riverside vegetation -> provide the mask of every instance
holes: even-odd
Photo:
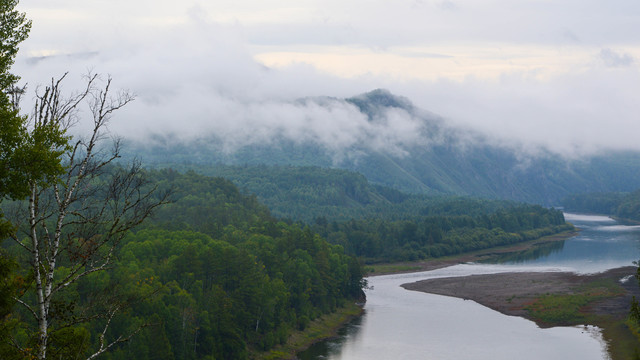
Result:
[[[310,223],[277,220],[253,195],[244,194],[228,180],[166,169],[145,172],[150,184],[157,186],[159,193],[172,189],[171,202],[158,209],[155,215],[124,238],[117,254],[117,260],[109,271],[92,275],[66,291],[64,301],[55,307],[57,331],[53,332],[50,345],[52,354],[84,353],[95,347],[102,324],[89,322],[71,325],[77,314],[89,308],[92,295],[109,292],[127,300],[124,312],[113,319],[108,335],[126,333],[141,325],[150,325],[126,343],[117,345],[102,357],[109,359],[153,359],[250,358],[286,342],[293,331],[303,330],[314,320],[358,299],[364,284],[360,256],[372,261],[434,257],[495,246],[503,242],[512,243],[563,230],[572,226],[565,223],[561,212],[536,206],[465,198],[426,198],[391,192],[412,204],[413,215],[406,210],[404,215],[392,220],[391,209],[400,204],[387,200],[388,208],[378,204],[379,217]],[[10,315],[17,323],[13,329],[15,340],[29,343],[28,315],[17,309]],[[29,273],[17,269],[14,276],[24,282],[21,290],[29,297]],[[16,245],[4,247],[20,262],[21,256]],[[299,208],[301,204],[292,202],[292,207]],[[334,184],[334,191],[344,191]]]

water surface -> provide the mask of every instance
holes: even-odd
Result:
[[[579,235],[563,242],[558,242],[515,256],[501,258],[496,264],[464,264],[428,272],[375,277],[368,279],[373,288],[367,291],[368,300],[365,309],[365,314],[344,328],[339,338],[317,344],[299,355],[299,359],[354,359],[475,359],[479,360],[516,359],[523,360],[532,359],[608,359],[599,329],[591,327],[560,327],[549,329],[540,329],[532,322],[523,318],[507,316],[480,305],[472,301],[405,290],[401,284],[429,278],[486,274],[510,271],[555,271],[559,270],[590,273],[631,264],[640,257],[640,227],[622,225],[606,217],[566,214],[566,219],[582,229]]]
[[[630,265],[640,259],[640,226],[630,226],[619,224],[614,220],[604,216],[565,214],[566,220],[573,223],[580,229],[579,235],[562,242],[551,243],[523,254],[508,255],[495,262],[516,266],[523,265],[546,268],[555,267],[582,273],[589,273],[600,272],[610,269]]]

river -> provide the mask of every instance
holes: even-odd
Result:
[[[640,227],[622,225],[607,217],[565,214],[566,219],[582,230],[576,237],[521,254],[505,257],[492,264],[463,264],[427,272],[373,277],[368,280],[372,288],[368,291],[364,315],[346,326],[338,338],[316,344],[297,356],[303,360],[315,359],[348,360],[369,359],[475,359],[479,360],[518,359],[608,359],[604,342],[597,327],[559,327],[542,330],[529,320],[504,315],[471,301],[405,290],[399,286],[405,283],[431,278],[518,271],[572,271],[580,273],[591,273],[628,265],[640,258]]]

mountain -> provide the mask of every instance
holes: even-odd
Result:
[[[284,121],[271,128],[247,129],[247,132],[264,133],[269,135],[242,141],[237,137],[204,132],[200,137],[182,141],[165,134],[152,134],[151,141],[128,144],[130,151],[152,167],[175,167],[179,165],[197,170],[199,166],[221,164],[251,166],[263,165],[306,166],[347,169],[363,174],[370,182],[413,193],[432,195],[466,195],[522,201],[554,206],[567,194],[605,191],[614,192],[635,190],[640,179],[640,152],[611,152],[577,160],[569,159],[547,152],[531,155],[508,146],[488,141],[481,134],[452,126],[439,116],[416,107],[407,99],[379,89],[347,99],[327,98],[305,98],[288,105],[293,110],[308,110],[287,123],[291,128],[283,127]]]

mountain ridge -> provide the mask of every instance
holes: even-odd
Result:
[[[609,152],[578,159],[567,159],[545,150],[537,154],[526,154],[513,147],[492,143],[482,134],[450,125],[443,118],[414,106],[409,99],[395,95],[385,89],[377,89],[370,92],[344,99],[326,97],[302,99],[298,106],[312,106],[318,111],[337,108],[348,113],[354,125],[362,127],[344,136],[357,134],[340,146],[331,143],[331,136],[322,137],[316,133],[324,130],[307,118],[298,120],[309,122],[309,128],[299,133],[310,138],[301,140],[283,131],[263,142],[245,143],[230,149],[221,136],[213,133],[187,141],[176,141],[165,135],[158,135],[155,140],[148,143],[132,143],[131,151],[153,167],[170,167],[178,164],[198,166],[218,164],[255,166],[262,165],[314,166],[346,169],[363,174],[370,182],[395,188],[399,190],[430,195],[465,195],[531,202],[546,205],[557,205],[560,199],[571,193],[607,191],[634,191],[640,178],[640,152]],[[335,116],[332,109],[320,116]],[[345,124],[345,132],[351,131],[351,124]],[[339,137],[343,134],[336,131],[332,136]]]

